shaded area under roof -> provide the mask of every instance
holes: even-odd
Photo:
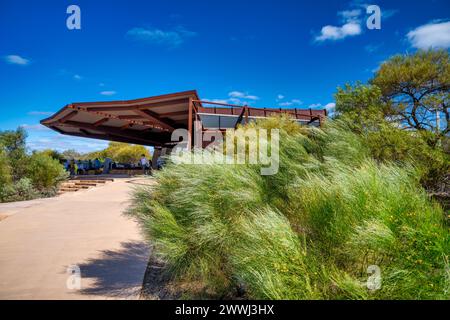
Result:
[[[192,123],[195,119],[202,120],[204,129],[217,129],[221,130],[235,126],[243,121],[245,113],[245,120],[269,116],[281,112],[290,114],[300,122],[318,125],[322,117],[326,116],[326,110],[295,109],[295,114],[293,109],[254,108],[246,106],[236,106],[204,101],[200,101],[196,90],[186,91],[133,100],[101,102],[88,102],[72,103],[67,105],[50,117],[43,120],[40,123],[62,134],[90,138],[152,146],[163,146],[171,143],[171,133],[177,128],[192,129]],[[209,103],[214,106],[206,107]]]

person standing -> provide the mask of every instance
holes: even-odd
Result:
[[[148,173],[149,167],[149,163],[147,159],[143,153],[141,156],[140,162],[143,172],[144,175],[147,175]]]

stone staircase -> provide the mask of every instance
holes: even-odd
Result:
[[[77,178],[71,179],[62,183],[59,187],[58,191],[58,195],[69,192],[76,192],[80,190],[88,189],[99,185],[103,185],[114,180],[113,178],[100,178],[96,179],[92,178],[84,178],[84,177],[81,179]]]

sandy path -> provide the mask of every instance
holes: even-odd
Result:
[[[136,222],[122,214],[128,205],[130,191],[133,184],[127,179],[117,179],[105,185],[73,193],[68,193],[56,198],[38,200],[33,202],[10,204],[0,204],[0,214],[4,217],[0,222],[0,299],[133,299],[138,298],[149,255],[149,249],[143,240]],[[79,267],[81,272],[81,281],[77,282],[77,277],[70,274],[67,269],[72,265]],[[81,283],[81,288],[77,289],[77,283]]]

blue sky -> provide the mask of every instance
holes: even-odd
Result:
[[[380,64],[393,54],[409,52],[430,47],[448,49],[450,45],[450,4],[449,0],[419,1],[369,1],[382,9],[381,30],[369,30],[366,26],[366,1],[334,1],[326,0],[304,1],[211,1],[123,1],[105,0],[37,1],[1,0],[0,5],[0,101],[2,112],[0,130],[13,129],[22,124],[29,133],[28,143],[31,149],[54,148],[60,150],[71,148],[86,151],[102,148],[107,143],[94,140],[62,136],[39,125],[39,121],[68,103],[80,101],[96,101],[138,98],[184,90],[197,89],[201,98],[249,104],[262,107],[333,108],[333,95],[337,86],[358,80],[367,81]],[[81,30],[70,30],[66,27],[67,7],[73,3],[81,8]]]

